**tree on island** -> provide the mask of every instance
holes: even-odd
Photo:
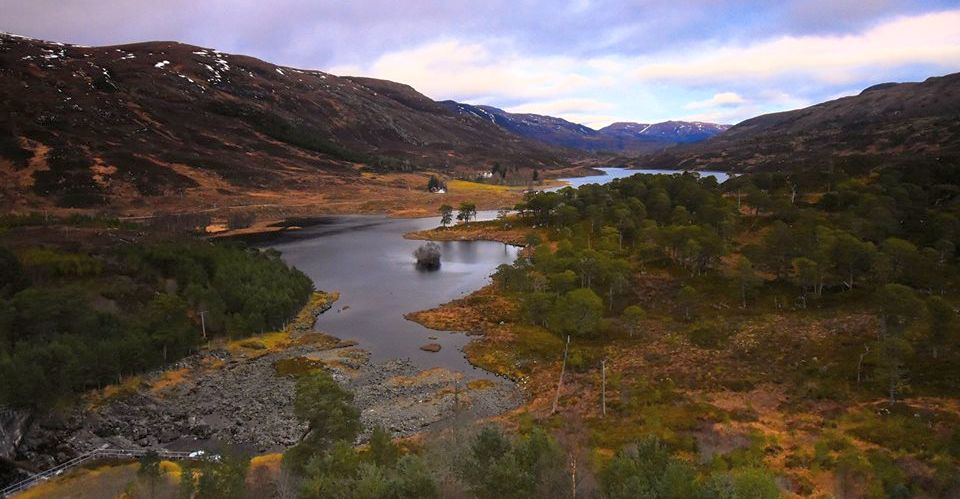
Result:
[[[415,250],[413,254],[417,261],[417,266],[426,269],[436,269],[440,267],[440,263],[441,253],[439,245],[434,242],[428,242]]]
[[[457,216],[457,220],[467,224],[471,219],[476,218],[477,212],[476,205],[473,203],[463,202],[465,203],[461,203]]]
[[[453,207],[447,204],[440,205],[439,211],[441,216],[441,226],[445,227],[452,223],[453,217]]]

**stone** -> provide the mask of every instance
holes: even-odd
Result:
[[[442,347],[440,344],[436,343],[430,343],[423,345],[419,348],[424,351],[431,352],[435,353],[440,351]]]

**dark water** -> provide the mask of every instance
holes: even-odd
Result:
[[[623,178],[638,174],[671,174],[680,173],[679,171],[671,170],[639,169],[613,168],[598,168],[606,173],[602,175],[559,179],[567,182],[568,185],[575,188],[584,185],[593,183],[598,184],[604,184],[615,179]],[[716,178],[719,183],[722,183],[731,177],[729,173],[718,171],[697,171],[702,177],[711,176]],[[558,190],[566,186],[550,189],[553,190]]]
[[[444,367],[476,377],[490,377],[488,372],[469,366],[460,349],[471,339],[465,335],[430,330],[403,317],[406,313],[428,309],[468,294],[484,286],[498,265],[514,262],[518,248],[494,242],[439,242],[442,253],[440,269],[435,271],[417,270],[412,252],[425,241],[404,240],[403,233],[437,227],[440,218],[396,219],[374,216],[338,216],[320,219],[319,223],[297,232],[291,240],[270,245],[282,253],[285,260],[311,277],[318,289],[341,292],[341,298],[330,311],[320,316],[316,329],[344,339],[357,340],[361,348],[370,351],[374,361],[396,358],[408,358],[421,368]],[[440,343],[443,349],[437,353],[424,352],[418,348],[425,343]],[[493,212],[481,212],[482,217],[493,217]]]

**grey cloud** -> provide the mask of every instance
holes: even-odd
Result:
[[[603,0],[564,2],[545,0],[490,0],[486,1],[308,0],[206,0],[0,0],[0,29],[35,37],[92,45],[164,39],[181,41],[256,56],[276,63],[319,68],[345,64],[365,64],[383,53],[422,44],[444,37],[469,41],[510,40],[520,49],[532,55],[598,56],[607,54],[634,55],[698,45],[706,41],[733,41],[780,34],[800,34],[853,29],[899,13],[932,10],[949,5],[951,1],[827,0],[772,2],[765,0],[691,0],[666,2],[662,0]]]

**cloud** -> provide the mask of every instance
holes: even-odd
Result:
[[[685,115],[679,118],[686,121],[699,121],[728,124],[735,124],[745,119],[767,113],[802,108],[815,103],[809,100],[776,90],[760,90],[749,100],[743,99],[736,101],[732,98],[721,98],[719,104],[696,107],[687,106],[687,109],[697,110],[697,112]],[[705,103],[714,99],[692,103],[697,104]]]
[[[612,54],[584,57],[529,54],[509,38],[490,39],[482,43],[452,38],[439,39],[411,48],[388,52],[364,65],[329,68],[335,74],[359,74],[408,83],[432,98],[491,104],[511,111],[553,115],[592,126],[617,121],[654,121],[680,117],[705,121],[736,122],[758,114],[796,108],[912,71],[947,71],[960,68],[960,10],[906,17],[899,17],[847,35],[783,36],[755,40],[747,44],[704,42],[697,50],[681,53],[672,49],[635,57]],[[683,110],[694,111],[679,117]]]
[[[572,94],[586,87],[601,85],[606,79],[577,60],[561,56],[539,57],[525,57],[514,52],[510,45],[493,42],[486,44],[468,43],[457,40],[440,40],[418,47],[385,54],[366,66],[344,66],[329,68],[330,72],[337,74],[358,74],[408,83],[427,95],[437,99],[454,98],[470,102],[491,98],[499,100],[541,98]]]
[[[0,0],[0,30],[65,42],[98,45],[150,40],[176,40],[259,57],[278,64],[390,79],[411,85],[434,99],[452,99],[556,116],[598,127],[613,121],[651,122],[686,117],[714,121],[735,122],[760,113],[778,111],[820,101],[883,81],[915,80],[960,69],[960,10],[956,0],[679,0],[524,0],[453,1],[337,0],[166,0]]]
[[[727,107],[746,103],[745,99],[736,93],[734,92],[722,92],[715,95],[709,99],[692,102],[686,105],[686,109],[699,109],[717,107]]]
[[[549,115],[554,115],[565,114],[575,112],[588,112],[609,111],[615,107],[612,103],[593,99],[575,98],[538,102],[532,102],[510,107],[506,110],[512,113],[529,113]]]
[[[719,83],[752,79],[768,80],[785,77],[803,76],[831,84],[847,84],[864,78],[880,69],[908,65],[921,65],[954,70],[960,67],[960,9],[911,17],[901,17],[874,27],[860,33],[837,36],[780,37],[743,46],[704,47],[693,56],[684,58],[673,54],[661,54],[640,64],[630,75],[637,81],[657,81],[699,83]]]

